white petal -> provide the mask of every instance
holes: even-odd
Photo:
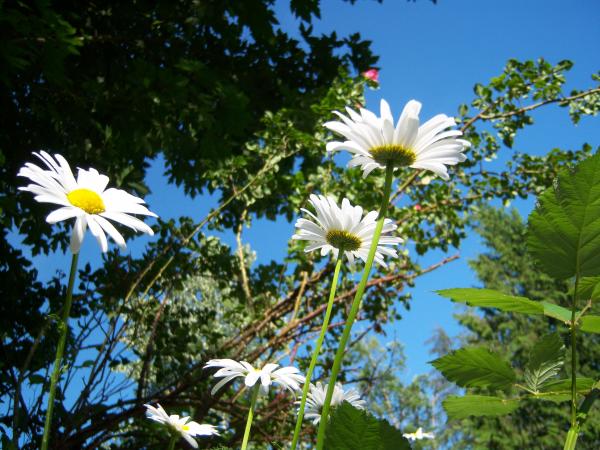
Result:
[[[86,218],[91,232],[96,239],[103,253],[107,252],[108,246],[106,236],[104,232],[95,219],[95,216],[89,214]]]
[[[85,216],[78,216],[72,230],[70,244],[70,248],[73,254],[78,254],[80,249],[84,238],[87,225],[87,221]]]
[[[260,377],[261,373],[257,371],[253,371],[247,374],[245,378],[245,385],[249,387],[255,386],[254,385]]]
[[[46,217],[46,221],[51,224],[55,224],[55,223],[75,217],[80,216],[84,214],[80,209],[72,206],[66,206],[56,210],[52,212]]]
[[[131,228],[135,230],[144,232],[152,236],[154,233],[152,229],[146,224],[140,220],[134,217],[128,215],[124,213],[111,211],[106,211],[100,214],[100,215],[108,219],[118,222]]]
[[[122,250],[126,250],[126,244],[124,238],[112,224],[101,216],[96,214],[95,219],[100,226],[108,233],[115,242]]]
[[[191,437],[188,433],[181,433],[184,439],[195,449],[199,448],[198,447],[198,444],[195,439]]]

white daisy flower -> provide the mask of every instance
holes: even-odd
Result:
[[[246,386],[251,387],[255,385],[259,379],[261,384],[260,389],[266,395],[271,384],[278,384],[288,389],[293,393],[301,389],[300,385],[304,383],[304,376],[300,374],[298,368],[291,366],[278,368],[279,364],[268,363],[261,369],[254,368],[252,365],[245,361],[238,362],[231,359],[215,359],[208,361],[203,368],[221,367],[213,376],[217,378],[223,378],[212,388],[211,395],[213,395],[221,388],[230,381],[239,377],[243,377]]]
[[[431,432],[423,432],[422,428],[420,426],[415,432],[411,433],[404,433],[403,436],[409,440],[412,441],[426,439],[434,439],[435,435]]]
[[[143,405],[147,408],[146,415],[150,419],[166,426],[178,433],[194,448],[198,448],[198,444],[194,438],[198,436],[206,436],[219,435],[217,428],[211,425],[202,424],[192,421],[190,417],[179,417],[179,415],[168,415],[159,403],[156,408],[148,404]]]
[[[144,206],[144,201],[122,190],[113,188],[106,189],[109,178],[92,168],[86,170],[79,168],[76,180],[67,161],[59,154],[52,156],[43,150],[33,154],[45,164],[46,170],[32,163],[26,163],[17,174],[30,179],[33,183],[18,189],[34,193],[38,202],[62,205],[47,216],[46,221],[52,224],[72,218],[76,218],[71,235],[70,249],[74,254],[79,252],[88,225],[104,253],[108,248],[105,232],[124,250],[126,245],[123,237],[107,219],[120,223],[138,231],[153,235],[153,231],[147,224],[130,214],[137,214],[158,217]]]
[[[327,384],[323,385],[321,382],[317,382],[316,385],[311,384],[309,393],[307,397],[305,413],[304,418],[311,421],[314,425],[318,424],[321,418],[321,411],[324,404],[328,386]],[[331,407],[337,406],[345,401],[349,403],[354,407],[361,410],[366,408],[366,402],[360,398],[359,392],[355,389],[344,390],[341,383],[336,383],[331,403]]]
[[[335,111],[341,121],[331,121],[324,124],[328,129],[345,137],[347,140],[343,142],[331,142],[327,144],[327,151],[331,152],[345,149],[354,154],[347,167],[361,166],[365,177],[376,168],[385,168],[389,163],[396,167],[407,166],[412,168],[430,170],[445,180],[449,180],[446,165],[454,165],[467,159],[462,152],[471,145],[468,141],[457,138],[463,134],[458,130],[446,130],[456,124],[454,119],[443,114],[437,115],[419,127],[420,102],[412,100],[407,103],[395,127],[390,108],[387,102],[382,99],[380,109],[382,117],[378,117],[371,111],[361,108],[359,114],[350,108],[346,108],[349,117]]]
[[[336,201],[332,197],[319,196],[312,194],[309,200],[316,212],[316,216],[306,209],[302,209],[312,220],[302,218],[298,219],[295,225],[297,229],[292,239],[309,241],[306,252],[321,249],[321,255],[326,256],[330,251],[336,259],[341,249],[348,259],[350,266],[354,266],[355,256],[366,262],[371,245],[378,215],[377,211],[372,211],[363,216],[363,209],[359,206],[352,206],[348,199],[343,199],[341,208],[337,206]],[[397,258],[397,253],[395,249],[388,247],[402,243],[403,239],[385,234],[396,230],[397,226],[389,219],[385,219],[374,260],[383,267],[387,267],[383,257],[387,256]]]

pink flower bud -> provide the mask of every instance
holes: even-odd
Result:
[[[378,83],[379,71],[378,69],[372,68],[362,73],[363,77],[376,83]]]
[[[415,204],[414,206],[414,210],[416,211],[420,211],[422,210],[422,206],[419,204]]]

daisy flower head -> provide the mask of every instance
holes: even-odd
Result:
[[[327,384],[323,385],[321,382],[317,382],[316,385],[311,384],[309,393],[306,402],[305,419],[311,420],[314,425],[318,424],[321,418],[321,411],[324,404],[328,386]],[[357,389],[352,389],[344,390],[341,383],[336,383],[331,403],[331,407],[337,406],[345,401],[349,403],[354,407],[358,409],[365,409],[366,405],[365,401],[361,399]]]
[[[347,116],[337,111],[333,112],[339,117],[341,121],[331,121],[323,124],[330,130],[346,138],[343,142],[336,141],[327,143],[327,152],[346,150],[354,154],[347,167],[361,166],[365,177],[375,169],[392,165],[396,167],[408,166],[412,168],[432,171],[443,179],[448,181],[447,165],[455,165],[466,160],[463,151],[470,146],[470,142],[458,138],[463,134],[458,130],[447,130],[456,124],[454,118],[440,114],[421,125],[419,120],[420,102],[412,100],[407,103],[395,126],[389,104],[382,98],[379,117],[369,110],[361,108],[358,112],[346,107]]]
[[[306,252],[320,249],[322,257],[331,252],[336,259],[340,250],[348,259],[349,263],[352,268],[356,257],[366,262],[373,238],[378,212],[372,211],[363,216],[363,209],[359,206],[352,206],[348,199],[344,198],[340,208],[332,197],[320,196],[312,194],[308,201],[314,208],[316,215],[305,209],[301,209],[309,218],[299,218],[295,225],[297,229],[292,239],[309,241],[309,245],[305,248]],[[386,234],[396,230],[397,226],[389,219],[385,219],[380,239],[376,251],[374,260],[383,267],[387,267],[383,256],[397,258],[397,251],[390,247],[404,242],[401,238]]]
[[[216,378],[223,378],[211,389],[211,395],[213,395],[226,384],[232,380],[239,377],[244,378],[244,382],[247,387],[253,387],[256,383],[260,381],[260,389],[262,393],[266,394],[272,384],[281,386],[293,392],[300,390],[305,378],[301,375],[296,367],[290,366],[278,368],[278,364],[269,363],[259,369],[254,367],[246,361],[237,362],[231,359],[214,359],[209,361],[205,364],[204,369],[217,367],[220,369],[212,375]]]
[[[415,432],[411,433],[404,433],[403,436],[404,437],[411,441],[413,441],[425,439],[434,439],[435,435],[431,432],[423,432],[423,430],[420,426]]]
[[[152,420],[166,426],[171,430],[179,434],[194,448],[198,448],[198,444],[194,438],[200,436],[206,436],[219,435],[217,428],[211,425],[202,424],[192,421],[190,417],[181,417],[178,415],[168,415],[159,403],[156,408],[148,404],[145,404],[147,417]]]
[[[158,217],[143,205],[145,201],[122,190],[114,188],[106,189],[109,178],[92,168],[87,170],[79,168],[76,179],[66,159],[59,154],[52,156],[44,151],[33,153],[44,164],[44,168],[32,163],[26,163],[17,174],[28,179],[33,183],[18,189],[35,194],[35,201],[61,205],[47,216],[46,221],[52,224],[72,218],[76,218],[71,234],[70,249],[75,254],[79,252],[87,226],[104,252],[108,250],[106,232],[122,249],[126,248],[125,240],[109,220],[120,223],[135,230],[153,235],[153,230],[145,223],[131,214]]]

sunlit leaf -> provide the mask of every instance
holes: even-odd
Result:
[[[470,347],[454,351],[431,362],[432,365],[441,372],[449,380],[463,387],[484,387],[501,389],[514,383],[516,378],[515,372],[511,367],[499,354],[491,352],[484,348]]]
[[[571,322],[571,314],[572,314],[570,310],[555,304],[547,302],[541,302],[543,307],[543,311],[544,315],[554,318],[564,323]]]
[[[463,303],[472,306],[476,307],[495,308],[507,312],[516,312],[528,314],[543,314],[544,310],[542,304],[523,297],[513,296],[507,295],[498,291],[490,289],[462,288],[455,288],[436,291],[439,295],[450,299],[455,302]]]
[[[528,364],[524,375],[526,384],[529,389],[535,392],[539,391],[545,383],[558,374],[564,363],[564,344],[557,332],[546,336],[536,343],[531,352]]]
[[[530,251],[544,271],[555,278],[563,279],[575,276],[594,276],[600,274],[600,155],[595,155],[577,165],[574,171],[564,171],[560,173],[554,187],[549,188],[538,199],[538,206],[529,217],[527,243]]]
[[[592,315],[584,315],[580,320],[581,322],[580,329],[585,332],[594,333],[600,333],[600,316]]]

